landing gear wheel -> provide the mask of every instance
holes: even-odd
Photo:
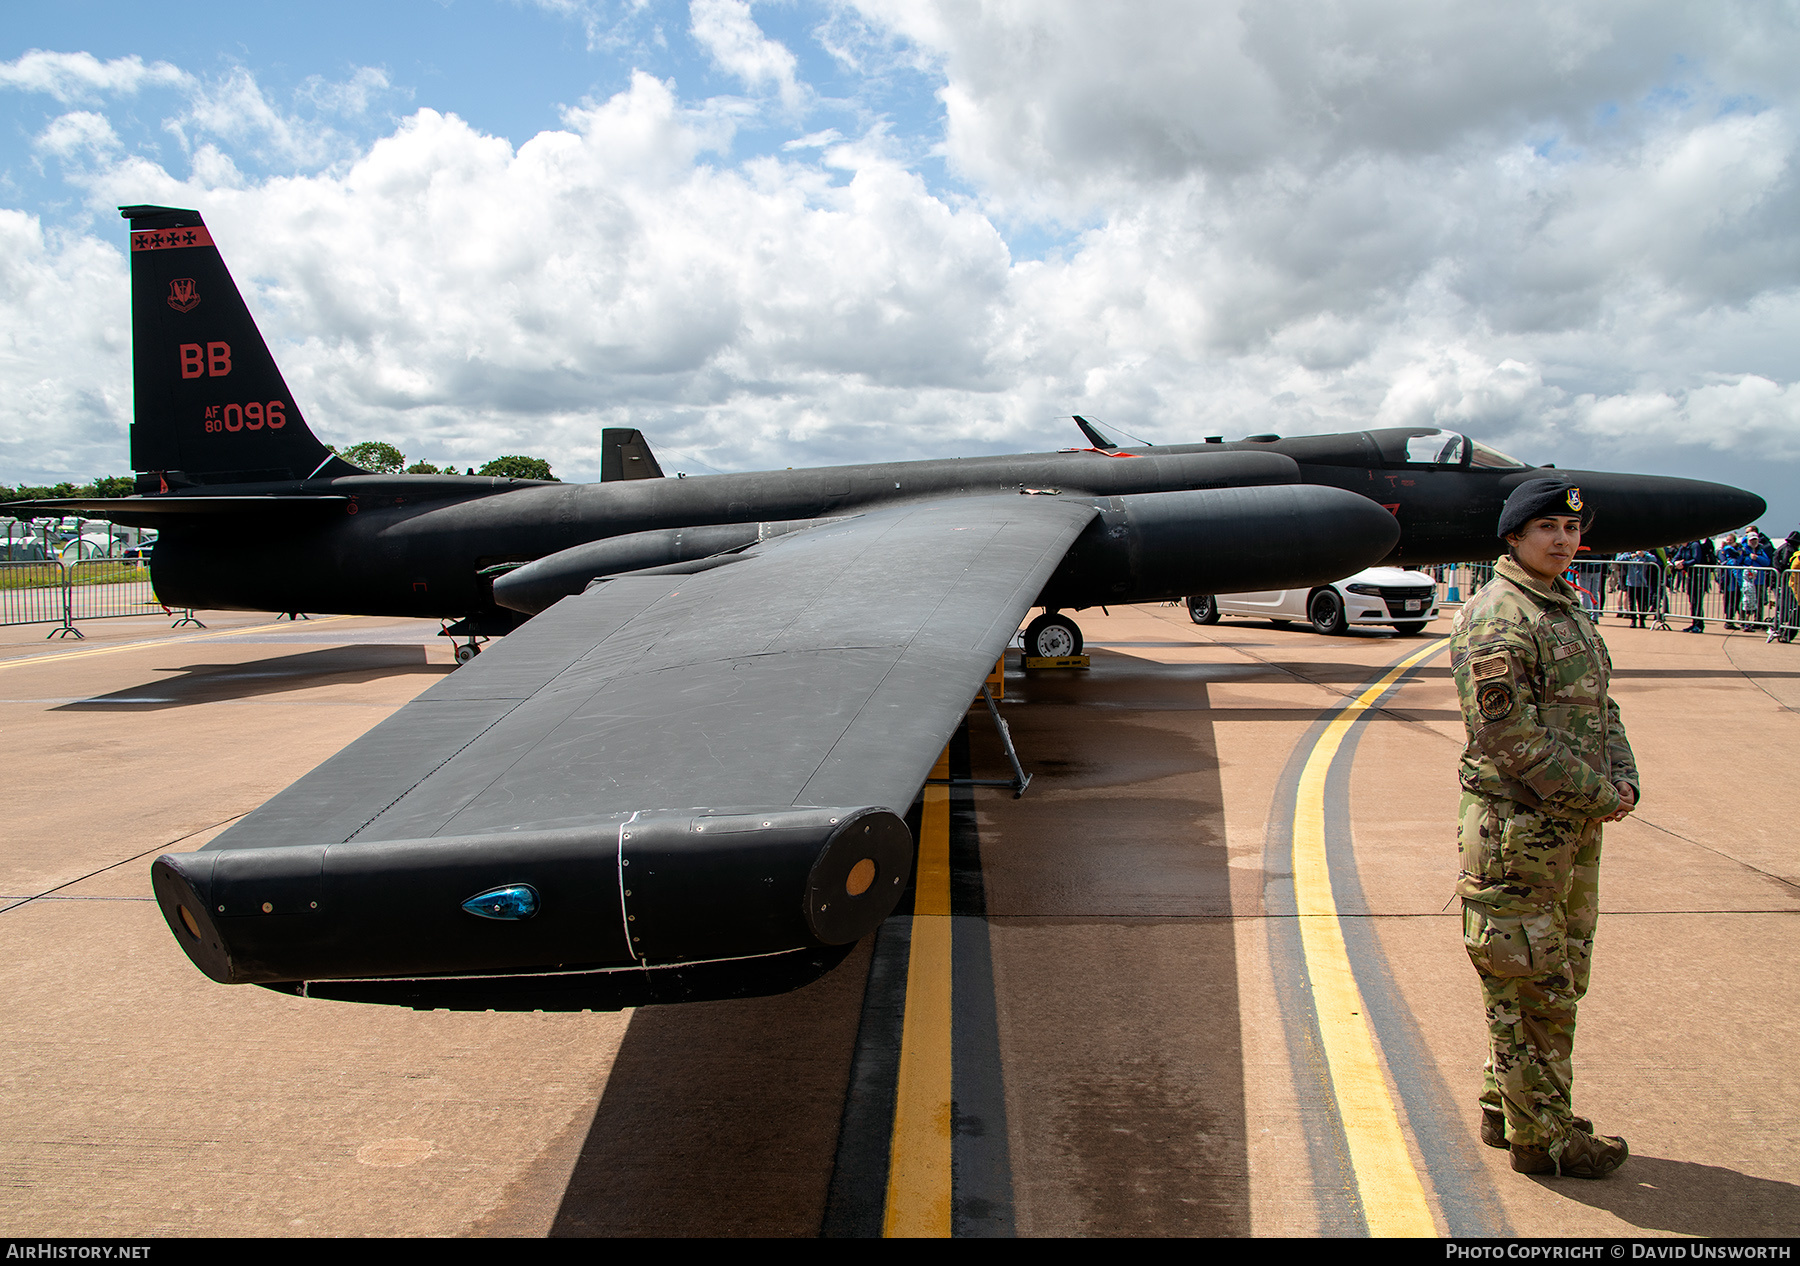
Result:
[[[1328,635],[1339,635],[1344,633],[1348,627],[1342,599],[1334,589],[1324,588],[1314,592],[1309,599],[1307,611],[1310,621],[1317,632]]]
[[[1198,625],[1216,624],[1221,619],[1216,597],[1209,595],[1194,595],[1186,600],[1192,622]]]
[[[1083,640],[1080,629],[1071,619],[1059,614],[1047,613],[1034,620],[1027,626],[1023,639],[1025,654],[1030,657],[1043,658],[1064,658],[1078,655],[1082,652]]]
[[[458,665],[464,665],[473,660],[480,652],[480,647],[473,642],[456,647],[455,656]]]
[[[1403,636],[1416,636],[1426,628],[1426,621],[1396,623],[1395,627],[1396,635]]]

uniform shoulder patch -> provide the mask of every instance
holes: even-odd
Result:
[[[1471,665],[1471,677],[1477,681],[1489,678],[1511,675],[1507,654],[1502,653],[1474,658]]]
[[[1507,717],[1513,710],[1514,697],[1511,685],[1506,682],[1495,681],[1481,686],[1477,693],[1477,705],[1483,719],[1487,721],[1496,721]]]

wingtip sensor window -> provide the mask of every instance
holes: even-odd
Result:
[[[857,862],[851,869],[846,877],[845,889],[848,896],[857,897],[867,892],[874,883],[877,873],[877,865],[873,859],[865,857]]]
[[[539,894],[529,885],[511,885],[486,891],[470,898],[462,904],[462,908],[470,913],[484,918],[512,921],[528,919],[538,912]]]

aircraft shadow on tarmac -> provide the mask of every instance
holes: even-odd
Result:
[[[986,915],[995,922],[997,1000],[1010,1103],[1025,1110],[1009,1124],[1021,1234],[1244,1235],[1250,1228],[1241,1006],[1216,732],[1204,674],[1168,676],[1170,666],[1096,656],[1103,692],[1067,673],[1008,681],[1007,719],[1035,782],[1022,800],[979,800]],[[1101,693],[1108,704],[1171,704],[1194,714],[1173,729],[1147,717],[1083,707]],[[975,776],[993,777],[1005,762],[992,726],[970,722]]]
[[[1273,654],[1281,648],[1260,646],[1247,649],[1262,652],[1257,663],[1190,663],[1151,661],[1139,656],[1109,652],[1107,643],[1094,644],[1090,670],[1082,674],[1053,670],[1028,672],[1016,686],[1009,677],[1008,690],[1031,691],[1034,698],[1055,696],[1070,702],[1084,702],[1091,695],[1099,701],[1133,704],[1167,697],[1174,685],[1210,682],[1297,681],[1366,685],[1375,669],[1374,664],[1307,659],[1290,654]],[[1446,659],[1435,659],[1410,671],[1409,679],[1446,678],[1452,675]],[[1144,647],[1165,647],[1171,650],[1210,649],[1215,643],[1144,643]],[[1109,678],[1103,693],[1082,684],[1102,677]],[[1424,640],[1419,638],[1413,648],[1424,649]]]
[[[424,646],[404,644],[365,644],[333,647],[241,663],[193,664],[161,671],[179,674],[61,705],[53,711],[145,711],[247,699],[325,685],[357,685],[404,674],[423,673],[440,676],[452,671],[452,665],[430,663]]]
[[[1759,1178],[1726,1168],[1633,1153],[1625,1167],[1607,1180],[1597,1182],[1539,1177],[1532,1179],[1562,1197],[1606,1211],[1637,1228],[1708,1238],[1791,1237],[1800,1221],[1800,1187],[1788,1182]]]
[[[858,1024],[868,957],[866,945],[826,977],[793,993],[775,997],[638,1009],[631,1020],[567,1181],[549,1234],[553,1237],[655,1235],[812,1237],[819,1233]],[[514,1235],[504,1204],[482,1234]]]
[[[1215,721],[1313,721],[1320,715],[1318,706],[1301,704],[1292,708],[1214,707],[1205,688],[1208,683],[1248,683],[1366,686],[1372,671],[1371,665],[1274,661],[1264,664],[1183,664],[1151,663],[1134,657],[1111,654],[1097,646],[1089,673],[1077,675],[1048,671],[1027,674],[1022,680],[1007,683],[1011,703],[1036,702],[1096,709],[1119,709],[1148,712],[1209,710]],[[1403,700],[1389,700],[1379,711],[1403,715],[1408,721],[1461,721],[1458,710],[1409,707]],[[1448,667],[1419,666],[1408,675],[1412,680],[1449,677]],[[1105,679],[1103,690],[1085,683]]]
[[[1056,705],[1007,709],[1037,779],[1025,799],[952,793],[952,912],[974,926],[993,918],[1007,972],[952,956],[957,1010],[953,1215],[958,1233],[1247,1234],[1250,1223],[1238,985],[1215,738],[1208,719],[1177,734],[1105,712],[1074,725]],[[867,943],[826,978],[785,996],[636,1011],[583,1137],[523,1179],[477,1231],[517,1235],[547,1197],[556,1202],[551,1236],[642,1234],[879,1236],[893,1095],[855,1069],[893,1067],[900,1038],[864,1007],[872,950]],[[992,777],[1005,763],[985,716],[975,716],[961,745],[975,777]],[[1141,805],[1118,789],[1175,775],[1187,778]],[[973,1041],[965,1020],[982,1009],[987,1019]],[[1006,1101],[1033,1105],[1024,1119],[1010,1120]],[[1183,927],[1175,940],[1142,927]],[[1202,681],[1175,688],[1205,696]]]

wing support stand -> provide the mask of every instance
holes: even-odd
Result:
[[[988,686],[984,683],[980,691],[995,725],[1014,775],[1012,779],[991,779],[927,778],[927,784],[954,786],[991,786],[1012,788],[1014,799],[1021,799],[1033,776],[1024,772],[1013,742],[1009,726],[1000,714]]]

